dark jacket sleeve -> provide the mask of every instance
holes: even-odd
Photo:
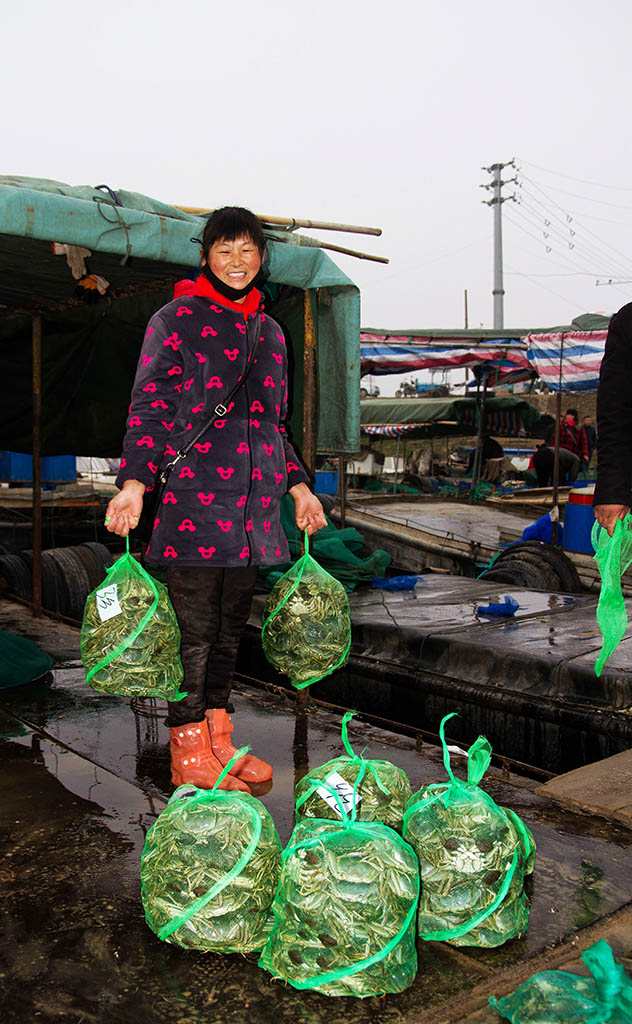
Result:
[[[614,504],[631,505],[632,501],[632,302],[621,308],[611,319],[601,368],[597,397],[597,446],[598,462],[594,504]]]

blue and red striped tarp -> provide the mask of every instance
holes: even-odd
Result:
[[[528,358],[541,380],[553,391],[560,390],[560,373],[561,375],[561,391],[575,391],[596,390],[599,382],[599,371],[604,352],[607,330],[585,332],[558,332],[530,334],[525,339],[528,345]]]

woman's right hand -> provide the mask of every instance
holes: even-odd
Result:
[[[630,507],[619,504],[601,504],[594,507],[594,511],[595,517],[602,527],[606,529],[609,536],[612,536],[618,519],[624,519],[626,515],[630,512]]]
[[[112,498],[107,507],[105,517],[105,525],[107,530],[123,537],[127,537],[130,531],[134,529],[138,524],[142,510],[144,493],[146,488],[144,484],[136,480],[127,480],[119,493]]]

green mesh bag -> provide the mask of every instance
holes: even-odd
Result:
[[[419,890],[419,873],[416,855],[407,843],[391,829],[378,822],[356,822],[340,804],[341,821],[305,819],[296,826],[283,855],[279,887],[273,905],[274,925],[259,960],[259,965],[296,988],[314,990],[327,995],[364,997],[403,991],[413,983],[417,970],[415,923]]]
[[[142,900],[148,925],[160,939],[179,946],[198,950],[244,953],[261,949],[272,924],[271,905],[276,891],[281,861],[281,845],[272,817],[260,801],[245,792],[220,790],[218,786],[234,762],[251,748],[245,747],[238,751],[227,765],[212,790],[200,790],[190,786],[179,786],[147,835],[141,861]]]
[[[86,675],[86,682],[93,688],[102,692],[131,697],[154,697],[177,702],[187,695],[178,689],[184,676],[180,659],[180,629],[166,588],[152,577],[129,552],[129,540],[126,553],[106,569],[107,579],[89,595],[86,601],[80,639],[82,660]]]
[[[348,812],[352,804],[356,804],[356,819],[364,821],[379,821],[398,831],[402,828],[404,810],[412,794],[410,782],[405,772],[387,760],[366,759],[361,755],[355,755],[349,741],[347,726],[354,713],[346,712],[342,721],[342,740],[348,755],[335,758],[307,773],[298,783],[295,789],[295,798],[297,818],[310,817],[339,820],[340,814],[337,800],[330,796],[328,786],[336,790]]]
[[[305,553],[275,584],[267,598],[263,613],[262,644],[267,659],[278,671],[288,676],[295,687],[301,689],[325,677],[345,664],[348,659],[351,637],[349,602],[344,587],[309,555],[309,540],[305,533]]]
[[[581,958],[592,976],[588,978],[557,970],[546,971],[535,974],[511,995],[503,998],[490,997],[489,1002],[494,1009],[513,1024],[607,1024],[632,1024],[632,983],[621,966],[616,963],[611,947],[603,940],[599,940],[582,954]]]
[[[632,562],[632,516],[628,513],[623,520],[618,519],[611,537],[596,520],[592,527],[591,540],[595,553],[594,557],[599,569],[602,582],[596,616],[603,640],[602,648],[595,665],[595,673],[599,677],[606,661],[614,652],[625,632],[628,622],[628,618],[621,586],[621,577]]]
[[[449,784],[431,784],[412,796],[404,816],[404,836],[419,856],[421,884],[418,919],[419,934],[424,939],[440,940],[459,946],[494,947],[523,934],[527,927],[529,905],[524,889],[524,876],[534,869],[535,843],[529,830],[515,813],[498,805],[478,785],[490,763],[492,747],[484,737],[479,737],[470,748],[468,755],[468,782],[462,781],[453,776],[444,732],[445,724],[454,715],[448,715],[442,720],[440,729],[445,767],[451,780]]]

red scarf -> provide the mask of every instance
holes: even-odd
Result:
[[[261,295],[257,289],[253,288],[247,294],[245,298],[242,302],[236,302],[222,295],[208,280],[204,275],[200,275],[196,280],[195,285],[195,290],[193,294],[208,298],[221,305],[228,308],[233,311],[244,314],[243,315],[245,321],[249,315],[254,315],[259,308],[261,300]]]

